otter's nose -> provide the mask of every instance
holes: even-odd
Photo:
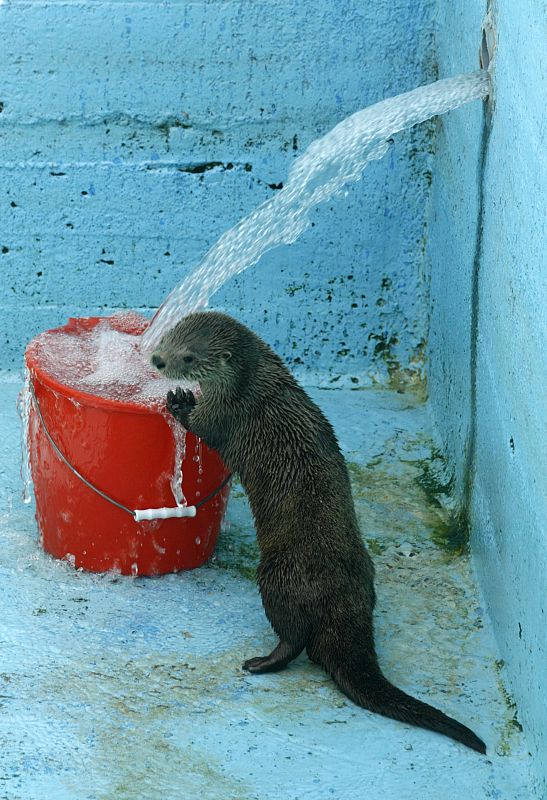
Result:
[[[158,370],[162,370],[165,368],[166,364],[164,360],[160,355],[154,354],[151,359],[152,363]]]

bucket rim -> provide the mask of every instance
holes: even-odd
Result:
[[[148,406],[134,401],[127,401],[104,397],[74,387],[55,378],[40,364],[38,355],[34,352],[38,344],[37,340],[44,333],[70,333],[92,331],[101,321],[117,319],[114,314],[110,316],[70,317],[66,324],[49,329],[37,335],[27,344],[24,355],[25,363],[30,372],[33,384],[37,378],[41,384],[54,391],[85,406],[99,408],[120,413],[157,414],[162,415],[162,407],[159,403]],[[113,326],[116,331],[136,336],[143,333],[150,323],[145,317],[132,312],[131,323],[120,318],[118,325]]]

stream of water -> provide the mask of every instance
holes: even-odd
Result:
[[[345,185],[360,178],[368,162],[382,157],[389,148],[389,139],[398,132],[476,99],[486,98],[489,91],[488,72],[483,70],[438,81],[372,105],[345,119],[324,136],[314,141],[293,164],[283,188],[221,236],[205,255],[194,271],[175,288],[157,312],[150,326],[141,338],[141,349],[148,353],[158,344],[162,336],[184,316],[207,306],[210,298],[228,279],[256,263],[264,253],[279,245],[293,243],[309,225],[309,212],[315,206],[339,193]]]

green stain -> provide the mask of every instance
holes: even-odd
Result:
[[[367,470],[378,463],[377,461],[373,462],[369,462],[369,465],[363,466],[355,462],[346,461],[346,464],[351,480],[354,493],[358,494],[362,494],[366,487],[370,486],[370,477]]]
[[[384,332],[379,334],[371,332],[368,336],[368,341],[374,341],[373,358],[376,362],[381,361],[385,364],[388,376],[388,388],[399,393],[412,392],[419,402],[425,402],[427,398],[427,382],[424,368],[426,356],[426,346],[424,340],[418,344],[406,367],[402,366],[394,350],[399,341],[396,335],[389,335]],[[376,305],[384,305],[384,298],[379,298]]]
[[[454,481],[453,475],[447,480],[445,476],[447,471],[447,461],[443,454],[436,448],[432,448],[430,457],[427,459],[416,460],[410,463],[414,464],[421,470],[416,480],[426,495],[429,502],[438,507],[442,506],[438,496],[449,496],[452,492]]]
[[[195,796],[207,791],[208,798],[213,791],[216,796],[234,796],[234,792],[238,792],[237,797],[245,798],[250,796],[242,785],[225,774],[220,763],[207,753],[203,753],[195,749],[185,749],[182,759],[180,751],[158,737],[150,742],[147,752],[148,759],[154,759],[156,766],[163,763],[165,770],[172,770],[172,765],[178,761],[181,765],[179,784],[181,788],[181,796]],[[135,764],[130,777],[121,780],[100,796],[101,800],[141,800],[143,784],[147,785],[146,780],[150,764]],[[148,781],[148,788],[152,788]]]
[[[431,541],[448,556],[455,557],[467,554],[469,541],[469,521],[465,513],[451,509],[448,502],[453,488],[453,480],[444,457],[431,441],[411,441],[404,445],[404,450],[411,450],[418,445],[428,447],[429,455],[424,458],[397,458],[388,462],[382,452],[364,466],[348,460],[347,465],[362,531],[388,530],[394,538],[408,540],[416,532],[425,529]],[[365,540],[372,555],[380,555],[386,547],[380,539],[372,537]]]
[[[453,471],[449,469],[447,459],[438,448],[431,446],[428,458],[414,459],[403,459],[402,462],[412,471],[414,483],[420,488],[424,496],[425,501],[432,510],[439,510],[430,529],[431,540],[447,554],[457,556],[469,553],[469,543],[470,525],[467,513],[461,508],[456,510],[447,508],[454,486],[454,478]]]
[[[376,555],[381,555],[385,551],[386,547],[380,542],[375,538],[366,538],[366,544],[368,549],[371,554]]]
[[[285,291],[288,295],[292,297],[297,292],[305,288],[303,284],[292,284],[288,286],[287,286],[285,290]]]
[[[438,525],[431,531],[431,537],[433,542],[441,549],[450,555],[459,556],[468,554],[469,550],[469,523],[467,515],[462,511],[451,514],[446,522]]]
[[[505,715],[505,721],[502,729],[500,735],[499,743],[497,749],[498,754],[502,756],[507,756],[511,755],[511,741],[514,736],[524,730],[518,719],[517,713],[518,713],[516,704],[512,696],[507,689],[502,678],[502,671],[505,665],[503,659],[494,660],[494,666],[498,687],[506,708]]]
[[[222,531],[217,544],[214,557],[210,564],[213,568],[228,570],[252,582],[256,582],[256,568],[259,558],[259,552],[255,537],[254,530],[242,528],[232,523],[229,528]]]
[[[446,457],[436,448],[432,448],[430,458],[409,461],[418,471],[415,481],[422,490],[430,506],[439,509],[446,509],[446,502],[450,498],[454,484],[453,472],[448,479],[449,470]],[[449,554],[457,556],[467,554],[469,550],[469,543],[470,525],[467,513],[462,509],[446,511],[444,515],[440,516],[431,531],[431,538],[437,546]]]

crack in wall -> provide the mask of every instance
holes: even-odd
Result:
[[[480,314],[480,274],[483,251],[483,238],[485,214],[485,177],[492,120],[487,97],[483,103],[483,110],[481,128],[481,141],[479,154],[477,184],[478,188],[478,206],[476,236],[473,263],[471,293],[470,356],[469,370],[470,374],[470,394],[469,398],[470,412],[470,422],[464,456],[464,477],[462,514],[467,521],[468,536],[476,460],[477,414],[477,367],[478,345]],[[492,7],[488,2],[488,11]]]
[[[471,498],[473,486],[473,475],[476,458],[476,425],[477,403],[477,363],[479,316],[479,289],[480,267],[483,249],[484,197],[484,178],[487,142],[489,133],[485,115],[482,124],[480,157],[479,162],[479,208],[472,278],[471,295],[470,356],[470,395],[469,399],[470,411],[470,425],[465,449],[464,468],[464,486],[463,505],[465,512],[469,512],[471,505]]]

